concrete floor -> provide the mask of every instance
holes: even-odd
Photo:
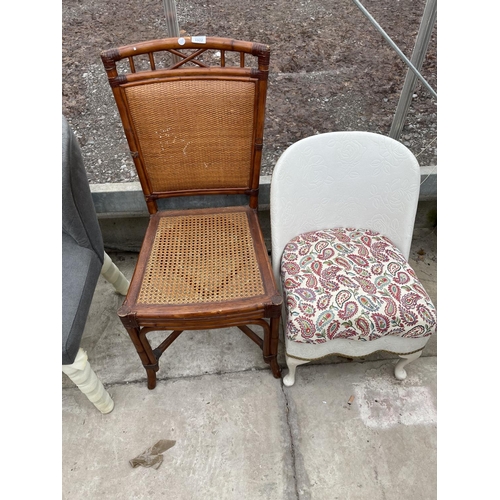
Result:
[[[396,359],[388,354],[375,354],[353,362],[334,356],[319,363],[298,367],[296,384],[289,389],[273,377],[256,345],[236,329],[183,333],[160,359],[157,388],[147,390],[145,373],[135,350],[115,312],[123,299],[100,277],[81,346],[87,351],[91,365],[112,396],[116,406],[110,414],[102,415],[64,374],[62,382],[62,498],[70,500],[87,499],[250,499],[310,499],[431,500],[437,497],[436,449],[437,435],[437,337],[430,339],[422,357],[407,366],[408,378],[402,382],[396,381],[392,372]],[[437,306],[437,280],[436,234],[427,229],[416,229],[410,262]],[[130,466],[129,461],[161,439],[175,440],[175,445],[163,454],[163,462],[158,469]],[[109,253],[128,279],[132,276],[137,253]],[[279,362],[285,367],[282,345]]]

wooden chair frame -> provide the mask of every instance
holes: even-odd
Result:
[[[236,326],[262,349],[264,360],[269,364],[275,377],[280,378],[280,369],[277,360],[278,341],[282,299],[274,279],[258,218],[258,195],[270,50],[266,45],[213,37],[199,39],[186,37],[148,41],[105,51],[101,56],[118,108],[126,136],[150,214],[150,220],[127,297],[118,313],[134,344],[146,371],[149,389],[155,388],[159,357],[184,330],[201,330]],[[237,181],[199,179],[197,169],[155,179],[156,172],[175,168],[172,142],[162,142],[154,156],[155,168],[149,166],[151,154],[147,148],[159,133],[149,131],[141,133],[139,123],[150,118],[139,108],[133,109],[132,92],[142,93],[149,84],[153,90],[161,87],[177,89],[194,83],[204,86],[244,86],[252,91],[245,98],[247,113],[246,131],[251,131],[251,138],[242,146],[244,169]],[[170,298],[163,296],[152,301],[142,298],[148,271],[153,265],[160,228],[186,217],[213,221],[218,218],[230,220],[223,230],[224,234],[238,225],[232,219],[240,221],[252,243],[246,246],[258,266],[256,292],[236,293],[234,298],[213,299],[193,301],[188,298],[186,303],[171,302]],[[157,201],[174,197],[197,195],[246,195],[249,204],[228,207],[178,210],[160,210]],[[146,334],[159,330],[171,331],[170,335],[154,349],[149,342]],[[170,54],[177,57],[166,67],[159,67],[158,58]],[[127,60],[130,69],[119,74],[116,62]],[[263,327],[264,335],[263,340],[247,324]],[[138,70],[137,57],[145,59],[149,67]],[[246,67],[245,57],[252,56],[257,67]],[[238,66],[227,65],[234,53],[237,58]],[[161,113],[175,113],[167,104]],[[223,114],[226,102],[222,98],[219,102]],[[181,90],[175,96],[175,100],[184,98]],[[232,109],[233,114],[239,119],[240,111]],[[201,237],[190,235],[192,241],[199,241]],[[233,277],[244,273],[238,267]],[[193,139],[196,148],[198,137],[194,132]],[[191,113],[196,117],[196,109],[188,108]],[[169,272],[173,275],[178,271],[169,268]],[[237,246],[228,252],[239,252]],[[163,255],[162,265],[169,259]],[[163,272],[159,279],[168,279]],[[205,104],[210,106],[211,100],[207,98]],[[164,239],[170,244],[170,237]]]

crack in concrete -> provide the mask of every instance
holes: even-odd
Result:
[[[286,426],[288,430],[290,443],[290,448],[292,468],[292,474],[294,483],[293,488],[295,492],[295,499],[299,500],[300,497],[298,488],[297,471],[297,465],[294,442],[291,423],[290,420],[290,404],[282,381],[280,381],[281,386],[281,390],[283,394],[285,404],[286,422]],[[157,382],[173,381],[198,378],[206,376],[215,376],[266,371],[270,369],[266,367],[261,368],[254,368],[238,371],[220,372],[167,378],[162,379],[158,378]],[[110,390],[114,387],[118,387],[132,385],[146,385],[146,379],[122,382],[110,383],[102,383],[107,390]],[[77,386],[64,388],[62,390],[78,390]]]
[[[285,407],[286,415],[286,423],[289,433],[292,464],[293,478],[294,482],[295,498],[299,500],[299,496],[297,476],[296,461],[295,450],[292,430],[289,416],[290,414],[290,408],[288,398],[286,393],[284,384],[282,382],[281,387],[285,402],[286,408]]]
[[[177,381],[179,380],[200,378],[206,376],[216,376],[247,373],[258,372],[265,372],[270,371],[268,367],[257,368],[255,367],[242,370],[225,371],[217,372],[205,373],[194,375],[190,375],[171,377],[165,377],[163,378],[157,377],[157,385],[162,382]],[[136,384],[142,384],[147,385],[147,382],[146,378],[142,379],[136,379],[128,381],[106,382],[99,377],[99,373],[97,371],[96,374],[106,388],[109,389],[116,386],[124,386]],[[76,387],[69,386],[67,387],[63,387],[63,389],[72,389]]]

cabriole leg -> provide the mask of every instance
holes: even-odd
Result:
[[[62,371],[71,379],[96,407],[100,411],[104,414],[111,412],[114,407],[114,403],[109,394],[105,389],[102,383],[98,378],[88,362],[87,354],[80,348],[73,364],[69,365],[62,365]]]
[[[289,370],[287,375],[283,379],[284,385],[288,387],[292,386],[295,382],[295,374],[297,366],[308,363],[310,361],[290,357],[286,355],[286,362]]]
[[[395,367],[394,372],[395,377],[399,380],[403,380],[407,378],[407,373],[404,367],[409,363],[419,358],[423,351],[419,351],[411,354],[406,354],[400,355],[400,359],[397,363]]]

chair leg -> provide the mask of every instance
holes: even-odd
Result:
[[[274,317],[270,319],[270,362],[269,362],[274,378],[281,378],[281,371],[277,359],[279,340],[279,333],[280,317]]]
[[[422,354],[422,350],[415,353],[410,354],[406,354],[400,355],[400,359],[397,363],[395,367],[394,372],[395,377],[399,380],[403,380],[407,378],[407,373],[404,367],[409,363],[419,358]]]
[[[73,364],[69,365],[62,365],[62,370],[79,388],[97,408],[100,411],[104,414],[110,413],[114,407],[114,403],[111,397],[104,387],[102,383],[98,378],[88,362],[87,354],[80,348]]]
[[[286,355],[286,361],[289,371],[287,375],[283,378],[283,382],[285,386],[289,387],[294,385],[295,381],[295,374],[297,366],[308,363],[310,361],[290,357]]]
[[[101,273],[105,279],[113,285],[117,292],[122,295],[126,295],[130,284],[128,280],[113,262],[107,253],[105,251],[104,256],[104,261]]]
[[[158,363],[156,359],[154,360],[150,359],[147,353],[141,340],[141,332],[139,328],[131,327],[124,325],[134,345],[142,363],[146,371],[147,379],[147,385],[150,390],[156,388],[156,372],[158,369]],[[149,345],[149,351],[152,352],[152,351]]]
[[[145,367],[147,376],[147,386],[149,390],[151,390],[155,388],[157,383],[156,372],[153,368]]]

